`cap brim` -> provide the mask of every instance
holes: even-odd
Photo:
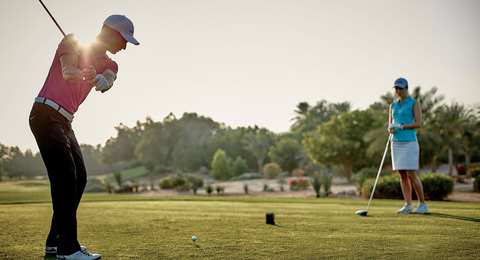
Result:
[[[121,33],[121,34],[125,40],[135,45],[139,45],[140,44],[133,36]]]
[[[393,88],[398,87],[404,89],[402,88],[406,88],[406,86],[404,86],[394,85]]]

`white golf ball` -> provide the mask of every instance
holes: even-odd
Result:
[[[192,236],[192,240],[195,241],[197,240],[197,237],[196,236]]]

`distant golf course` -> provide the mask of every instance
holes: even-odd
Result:
[[[108,194],[85,194],[78,212],[79,242],[91,252],[102,254],[102,259],[309,259],[480,259],[480,204],[473,203],[429,201],[430,214],[421,215],[403,215],[394,213],[403,205],[403,200],[373,200],[367,217],[358,216],[355,211],[366,208],[367,199],[242,197],[224,196],[152,196]],[[52,212],[47,181],[17,181],[13,182],[0,182],[0,259],[56,259],[44,256],[44,244]],[[276,225],[266,225],[266,212],[274,212]],[[192,236],[196,236],[198,241],[192,242]]]

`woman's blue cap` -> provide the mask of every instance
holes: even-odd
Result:
[[[399,79],[395,80],[394,85],[394,87],[398,87],[403,88],[408,87],[408,83],[406,79],[402,78],[397,78]]]

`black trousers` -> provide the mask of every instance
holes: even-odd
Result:
[[[56,246],[58,254],[63,255],[69,255],[81,249],[77,237],[77,227],[76,212],[86,184],[86,170],[80,147],[72,130],[70,122],[54,109],[47,105],[40,103],[34,103],[30,116],[29,122],[31,130],[34,135],[47,171],[50,182],[52,203],[53,207],[53,214],[50,231],[46,243],[47,246]]]

